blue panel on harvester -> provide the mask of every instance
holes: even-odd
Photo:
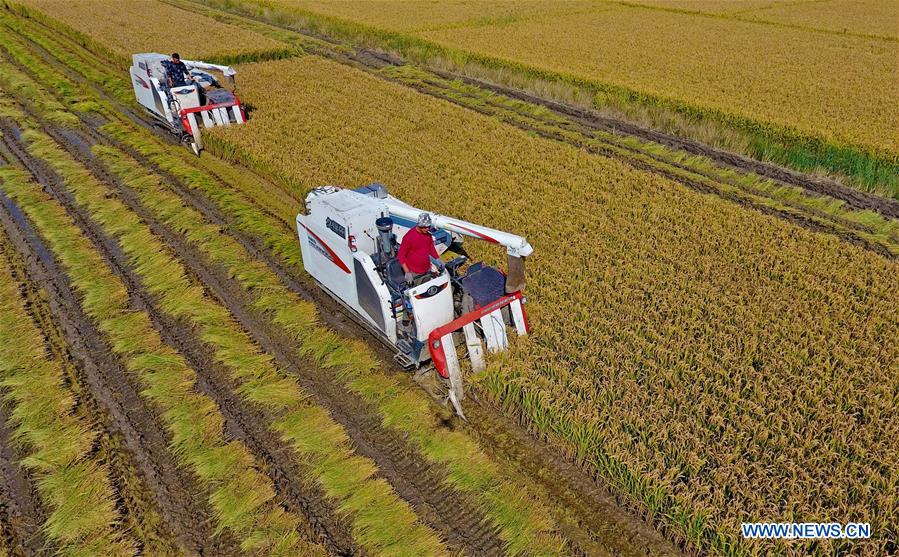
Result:
[[[373,183],[368,185],[359,187],[354,190],[359,193],[380,199],[387,198],[388,194],[386,187],[381,184],[377,183]]]
[[[476,307],[482,307],[504,296],[505,294],[505,277],[498,269],[480,263],[476,263],[470,267],[462,281],[464,291],[472,297]]]

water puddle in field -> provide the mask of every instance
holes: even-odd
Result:
[[[52,255],[45,247],[43,242],[37,235],[26,218],[24,214],[15,202],[10,198],[0,189],[0,204],[9,212],[13,219],[23,232],[29,243],[34,249],[41,262],[50,269],[54,264],[54,260]]]
[[[89,112],[82,115],[82,119],[91,129],[96,129],[105,124],[109,122],[109,120],[101,115],[97,114],[93,112]]]
[[[16,141],[21,141],[21,131],[19,127],[13,122],[9,122],[7,126],[9,131],[13,136]]]
[[[91,148],[93,144],[75,131],[73,130],[62,128],[57,128],[57,132],[64,138],[65,142],[74,147],[83,155],[89,159],[94,159],[94,154]]]

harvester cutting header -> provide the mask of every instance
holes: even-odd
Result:
[[[508,346],[507,326],[521,336],[528,333],[528,320],[523,306],[524,260],[534,250],[523,237],[415,208],[391,196],[381,184],[373,184],[352,190],[328,186],[314,189],[306,198],[305,214],[299,214],[296,219],[304,267],[323,289],[340,303],[362,324],[396,351],[395,358],[404,367],[417,369],[430,360],[448,391],[447,397],[459,415],[464,417],[461,406],[464,392],[457,346],[465,351],[475,372],[485,367],[484,342],[488,352],[500,352]],[[406,235],[417,234],[416,227],[430,231],[429,239],[438,257],[432,258],[429,272],[417,276],[409,271],[399,250]],[[462,245],[463,237],[474,238],[505,247],[508,257],[508,274],[479,262],[462,269],[469,259]],[[445,263],[438,256],[447,250],[459,256]]]
[[[223,87],[210,71],[220,72],[229,83],[233,85],[236,72],[232,67],[182,59],[176,53],[169,56],[156,53],[133,54],[130,75],[137,101],[146,108],[161,126],[177,136],[179,141],[189,147],[197,155],[204,148],[200,128],[245,123],[246,116],[239,99],[234,92]]]

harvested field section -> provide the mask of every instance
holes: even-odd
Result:
[[[14,438],[30,449],[22,464],[34,474],[38,490],[49,511],[42,529],[63,555],[96,554],[131,556],[135,550],[134,542],[118,530],[119,518],[116,508],[116,496],[110,484],[106,467],[95,460],[92,449],[97,433],[86,423],[72,415],[75,402],[71,392],[64,387],[65,375],[61,363],[48,355],[41,335],[18,294],[19,285],[9,272],[11,262],[0,254],[0,383],[4,398],[11,403],[10,421],[14,426]],[[0,185],[5,181],[8,171],[0,169]],[[8,248],[0,234],[0,252]]]
[[[740,516],[858,516],[870,520],[880,535],[867,546],[872,554],[884,549],[898,510],[889,472],[898,466],[891,443],[899,431],[890,393],[897,388],[899,316],[895,311],[897,264],[832,239],[642,174],[622,165],[510,129],[498,123],[329,62],[308,58],[254,65],[243,83],[245,98],[260,110],[243,128],[214,130],[218,151],[278,176],[298,193],[327,182],[352,186],[377,180],[409,203],[525,234],[537,250],[529,262],[529,297],[536,332],[482,379],[482,389],[533,426],[564,440],[570,456],[598,471],[657,518],[664,513],[683,536],[701,543],[716,544],[714,531],[734,541]],[[847,450],[867,455],[865,459],[844,459]],[[839,484],[853,489],[834,491],[822,487]],[[295,84],[291,95],[271,94]]]
[[[23,292],[34,320],[38,323],[54,357],[65,362],[68,386],[78,403],[75,410],[82,420],[102,431],[95,443],[96,458],[107,465],[118,500],[117,507],[122,516],[120,527],[127,530],[145,554],[177,556],[189,552],[210,552],[225,555],[233,544],[228,536],[213,536],[212,514],[206,503],[208,496],[188,472],[177,466],[167,448],[169,443],[160,419],[138,392],[140,388],[103,342],[103,336],[84,313],[63,271],[28,222],[8,198],[3,198],[11,213],[0,211],[0,218],[17,251],[14,266],[31,279]],[[20,113],[17,121],[25,121],[25,116]]]
[[[899,154],[899,91],[896,87],[896,45],[890,42],[825,34],[687,14],[622,7],[586,15],[562,16],[547,22],[514,24],[506,26],[451,29],[418,34],[421,38],[589,80],[595,80],[768,123],[791,127],[836,143],[860,144],[895,156]],[[776,65],[759,64],[759,60],[776,60]],[[683,29],[692,29],[688,40],[684,40]]]
[[[339,502],[339,511],[361,546],[375,554],[383,553],[390,548],[410,554],[442,555],[445,551],[435,534],[419,523],[409,506],[399,499],[384,480],[376,477],[377,466],[369,460],[355,455],[342,428],[331,421],[326,411],[307,402],[308,396],[256,346],[248,334],[241,330],[226,308],[202,293],[202,285],[188,278],[188,272],[164,244],[137,215],[114,197],[113,190],[97,181],[87,170],[71,160],[46,138],[26,133],[32,151],[49,160],[62,176],[77,201],[107,233],[117,241],[121,249],[130,259],[140,280],[165,314],[192,324],[200,340],[211,348],[213,358],[226,370],[245,404],[257,405],[270,416],[269,428],[295,451],[297,459],[307,466],[307,479],[320,485],[327,495]],[[226,241],[212,244],[212,249],[228,257],[235,247]],[[168,210],[181,205],[178,199],[156,197],[153,202],[167,204]],[[214,239],[215,231],[196,229],[189,231]],[[101,156],[115,156],[115,151],[98,147],[95,152]],[[138,181],[132,185],[139,188],[143,185]]]
[[[67,0],[14,0],[13,4],[20,4],[71,27],[110,49],[129,63],[132,54],[140,52],[161,52],[167,54],[177,50],[185,59],[196,60],[215,56],[231,58],[286,49],[287,45],[250,31],[218,22],[212,19],[176,8],[158,0],[130,0],[126,3],[116,0],[90,0],[74,2]]]
[[[142,394],[158,406],[171,436],[174,456],[191,469],[211,489],[210,504],[214,509],[219,528],[232,531],[247,551],[265,551],[271,554],[288,554],[297,551],[315,555],[316,549],[298,538],[298,519],[272,503],[275,495],[270,482],[258,470],[258,466],[242,444],[224,440],[223,418],[210,398],[193,392],[195,375],[180,355],[161,342],[146,313],[131,308],[125,285],[114,275],[62,207],[25,176],[20,174],[6,177],[3,190],[14,199],[33,222],[70,275],[75,286],[84,297],[83,306],[102,331],[108,336],[114,352],[125,360],[130,371],[139,377],[144,387]]]

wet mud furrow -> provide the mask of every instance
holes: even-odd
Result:
[[[10,407],[6,402],[0,402],[0,537],[0,548],[6,548],[11,557],[39,555],[52,555],[52,550],[48,547],[40,530],[45,518],[45,514],[30,475],[20,464],[23,454],[12,439],[8,421]]]
[[[250,310],[251,303],[246,294],[226,270],[212,264],[181,236],[156,220],[132,192],[93,160],[84,146],[99,138],[82,136],[79,140],[67,142],[69,152],[89,168],[102,181],[117,188],[121,200],[149,224],[153,232],[171,246],[186,267],[240,323],[265,352],[275,356],[278,364],[298,379],[299,384],[312,395],[315,402],[328,409],[333,419],[343,425],[358,454],[372,459],[378,467],[380,475],[391,484],[399,496],[409,502],[423,522],[435,529],[450,546],[477,555],[500,555],[503,544],[474,498],[443,486],[444,472],[431,465],[402,437],[380,425],[381,417],[374,408],[336,384],[327,371],[297,356],[293,342],[278,335],[267,319]],[[171,176],[161,174],[164,180],[174,181]],[[261,253],[254,245],[250,253]],[[206,206],[204,213],[211,213],[211,207]],[[259,432],[260,439],[267,433]]]
[[[13,245],[22,256],[28,277],[45,292],[54,319],[65,338],[80,376],[92,399],[91,403],[101,409],[108,419],[105,426],[120,439],[148,492],[154,493],[154,504],[163,517],[165,528],[186,550],[203,555],[238,555],[234,541],[224,534],[215,535],[211,511],[206,503],[208,496],[192,474],[177,466],[168,448],[169,441],[159,418],[139,393],[139,389],[102,341],[103,336],[84,313],[64,270],[59,266],[26,220],[7,199],[0,213],[0,219]],[[39,181],[42,172],[35,175]]]
[[[189,326],[170,318],[158,310],[152,298],[145,290],[133,271],[130,263],[115,241],[108,237],[102,229],[92,221],[89,214],[78,205],[55,172],[23,153],[22,157],[51,196],[63,205],[113,271],[124,282],[135,309],[146,312],[165,343],[176,349],[197,373],[197,389],[215,401],[225,420],[226,436],[243,442],[265,466],[263,471],[272,480],[279,495],[279,502],[288,510],[306,517],[311,528],[302,533],[311,539],[320,539],[333,553],[341,555],[354,555],[359,553],[350,534],[342,524],[333,509],[314,489],[300,480],[304,476],[291,456],[292,450],[272,434],[265,425],[267,418],[259,411],[248,407],[236,394],[227,376]],[[64,143],[72,150],[72,154],[84,153],[84,149]],[[64,138],[49,128],[44,128],[59,141]],[[213,520],[208,520],[207,530],[215,525]],[[22,145],[10,145],[14,149],[21,149]]]

